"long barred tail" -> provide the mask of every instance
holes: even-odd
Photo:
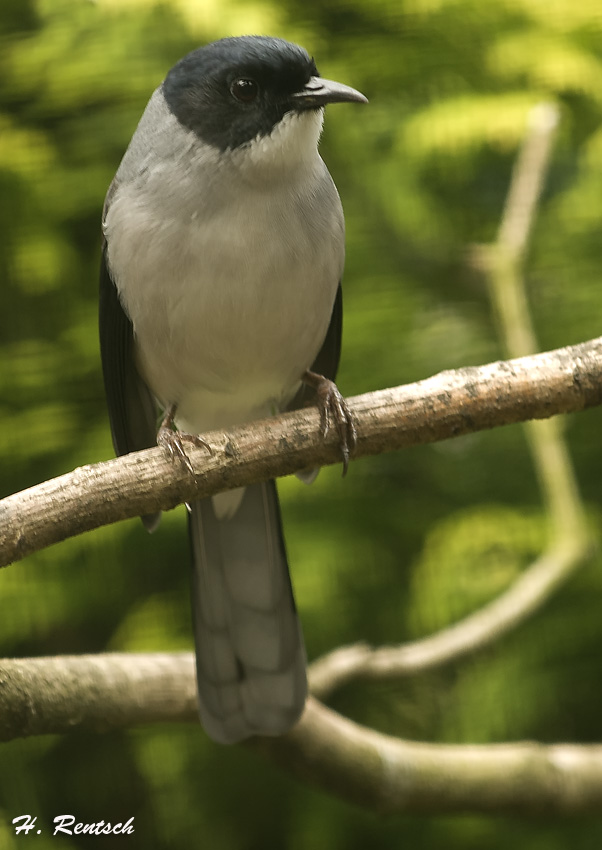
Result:
[[[193,608],[200,718],[208,734],[220,743],[234,743],[253,735],[278,735],[287,731],[302,713],[307,693],[305,648],[292,590],[283,538],[275,482],[269,481],[247,487],[239,507],[231,518],[218,519],[211,498],[192,504],[189,519],[193,556]]]

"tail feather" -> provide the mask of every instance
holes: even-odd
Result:
[[[275,484],[271,481],[247,487],[237,512],[230,518],[218,519],[211,500],[196,502],[191,505],[190,528],[193,553],[193,603],[197,664],[197,679],[201,720],[210,736],[221,743],[233,743],[255,734],[278,735],[288,730],[301,715],[307,694],[305,649],[292,591],[282,533]]]

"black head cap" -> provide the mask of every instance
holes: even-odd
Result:
[[[182,125],[192,130],[204,141],[222,150],[237,148],[259,135],[268,135],[286,112],[303,108],[318,108],[320,104],[304,106],[292,96],[303,90],[312,77],[319,76],[314,61],[303,48],[278,38],[258,36],[246,36],[223,39],[196,50],[186,56],[171,69],[163,84],[163,93],[169,108]]]

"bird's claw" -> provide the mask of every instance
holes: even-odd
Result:
[[[171,461],[181,463],[194,478],[195,473],[183,443],[189,443],[195,446],[204,448],[211,454],[213,454],[213,450],[209,443],[197,435],[174,430],[173,426],[175,414],[175,406],[173,406],[168,411],[162,422],[157,435],[157,444],[162,447]]]
[[[357,431],[350,411],[345,399],[334,382],[326,377],[307,371],[304,376],[304,381],[315,389],[317,396],[317,401],[320,413],[320,429],[323,439],[327,436],[333,423],[337,432],[343,461],[343,477],[347,473],[350,456],[357,443]]]

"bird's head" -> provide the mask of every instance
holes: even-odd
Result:
[[[305,147],[316,149],[322,125],[323,108],[327,103],[346,102],[368,102],[362,94],[351,87],[321,78],[314,61],[303,48],[278,38],[258,36],[247,36],[223,39],[196,50],[186,56],[170,70],[161,88],[167,105],[180,124],[192,131],[205,143],[223,152],[256,147],[264,155],[274,154],[276,148],[289,147],[301,156]],[[290,139],[299,136],[297,145],[290,145]]]

